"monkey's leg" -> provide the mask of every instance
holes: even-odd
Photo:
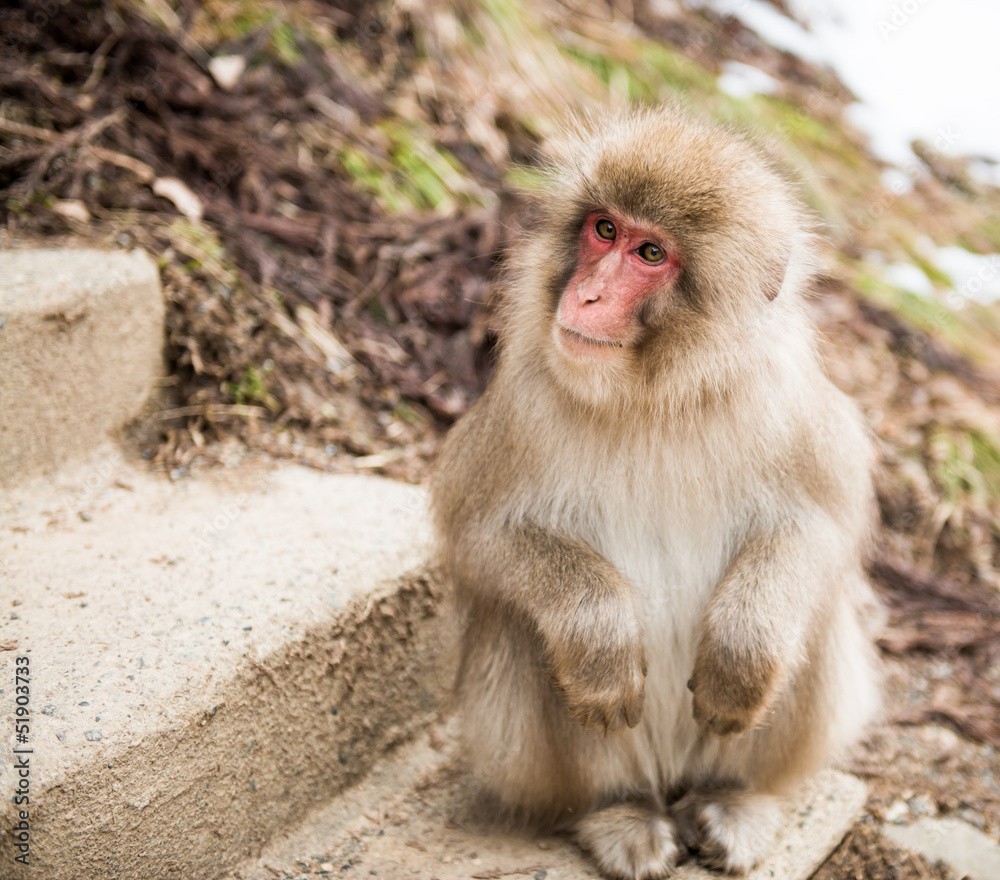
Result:
[[[669,876],[677,865],[679,850],[675,825],[668,817],[654,807],[635,804],[619,803],[589,814],[576,824],[574,831],[579,844],[591,854],[605,876],[622,880],[652,880]]]
[[[748,873],[766,856],[772,845],[782,819],[781,800],[773,796],[740,789],[702,789],[689,792],[670,808],[670,812],[676,822],[681,839],[688,848],[697,853],[698,861],[707,867],[733,874]]]
[[[781,797],[801,788],[802,782],[860,735],[863,726],[874,710],[878,701],[873,648],[859,621],[857,610],[846,597],[818,624],[804,662],[777,701],[764,726],[734,737],[705,737],[689,764],[693,789],[670,808],[684,843],[696,852],[703,865],[736,873],[748,871],[767,854],[782,820]],[[837,578],[850,578],[850,573],[837,573]]]
[[[605,734],[637,726],[642,713],[646,670],[645,653],[633,586],[608,560],[583,543],[527,522],[495,528],[470,528],[456,543],[452,562],[457,591],[473,610],[473,617],[489,617],[497,627],[517,626],[534,635],[539,650],[531,650],[532,658],[544,665],[546,677],[554,679],[562,695],[561,713]],[[491,670],[490,658],[486,656],[483,671]]]
[[[484,791],[499,809],[499,818],[506,816],[541,829],[571,829],[595,808],[620,801],[625,794],[652,801],[659,782],[639,769],[646,764],[643,746],[632,730],[610,735],[585,727],[568,714],[562,694],[553,686],[536,641],[517,626],[499,625],[485,614],[469,622],[457,695],[461,708],[465,758]]]

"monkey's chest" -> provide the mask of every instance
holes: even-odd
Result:
[[[662,498],[640,498],[639,503],[619,505],[613,508],[603,505],[599,516],[591,518],[589,543],[622,572],[637,588],[643,610],[650,622],[655,621],[661,626],[687,625],[700,618],[705,605],[727,566],[733,543],[734,526],[727,510],[719,505],[676,504]]]

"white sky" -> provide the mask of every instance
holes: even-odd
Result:
[[[813,60],[829,63],[863,103],[850,114],[853,121],[871,136],[874,150],[884,159],[902,165],[912,160],[908,142],[920,136],[945,153],[988,156],[1000,160],[1000,0],[789,0],[789,5],[809,26],[808,33],[761,0],[708,0],[707,5],[736,15],[768,42]]]

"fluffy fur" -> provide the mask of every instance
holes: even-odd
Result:
[[[781,178],[739,137],[663,108],[583,122],[563,142],[535,223],[511,255],[500,362],[485,395],[447,437],[431,489],[443,563],[453,578],[466,626],[457,689],[468,759],[488,793],[508,812],[545,827],[572,827],[607,875],[629,879],[667,876],[680,843],[700,852],[705,863],[731,871],[750,870],[768,846],[756,826],[772,821],[774,801],[857,737],[877,703],[873,653],[859,618],[871,598],[862,567],[873,506],[869,474],[870,442],[853,405],[823,375],[801,297],[815,266],[808,221]],[[601,207],[661,228],[677,243],[683,265],[675,283],[639,310],[639,340],[606,363],[569,358],[556,344],[552,325],[560,296],[574,270],[582,217]]]

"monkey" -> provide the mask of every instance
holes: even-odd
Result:
[[[532,218],[509,253],[502,281],[498,361],[484,393],[446,436],[429,488],[440,562],[453,585],[463,627],[456,690],[465,759],[497,815],[542,830],[568,830],[607,877],[634,880],[667,877],[690,854],[711,869],[744,874],[764,859],[782,820],[782,804],[808,777],[859,738],[879,704],[878,667],[867,620],[875,600],[863,567],[873,536],[872,444],[858,409],[823,372],[806,298],[818,265],[815,224],[785,174],[746,137],[668,104],[576,119],[556,141]]]

